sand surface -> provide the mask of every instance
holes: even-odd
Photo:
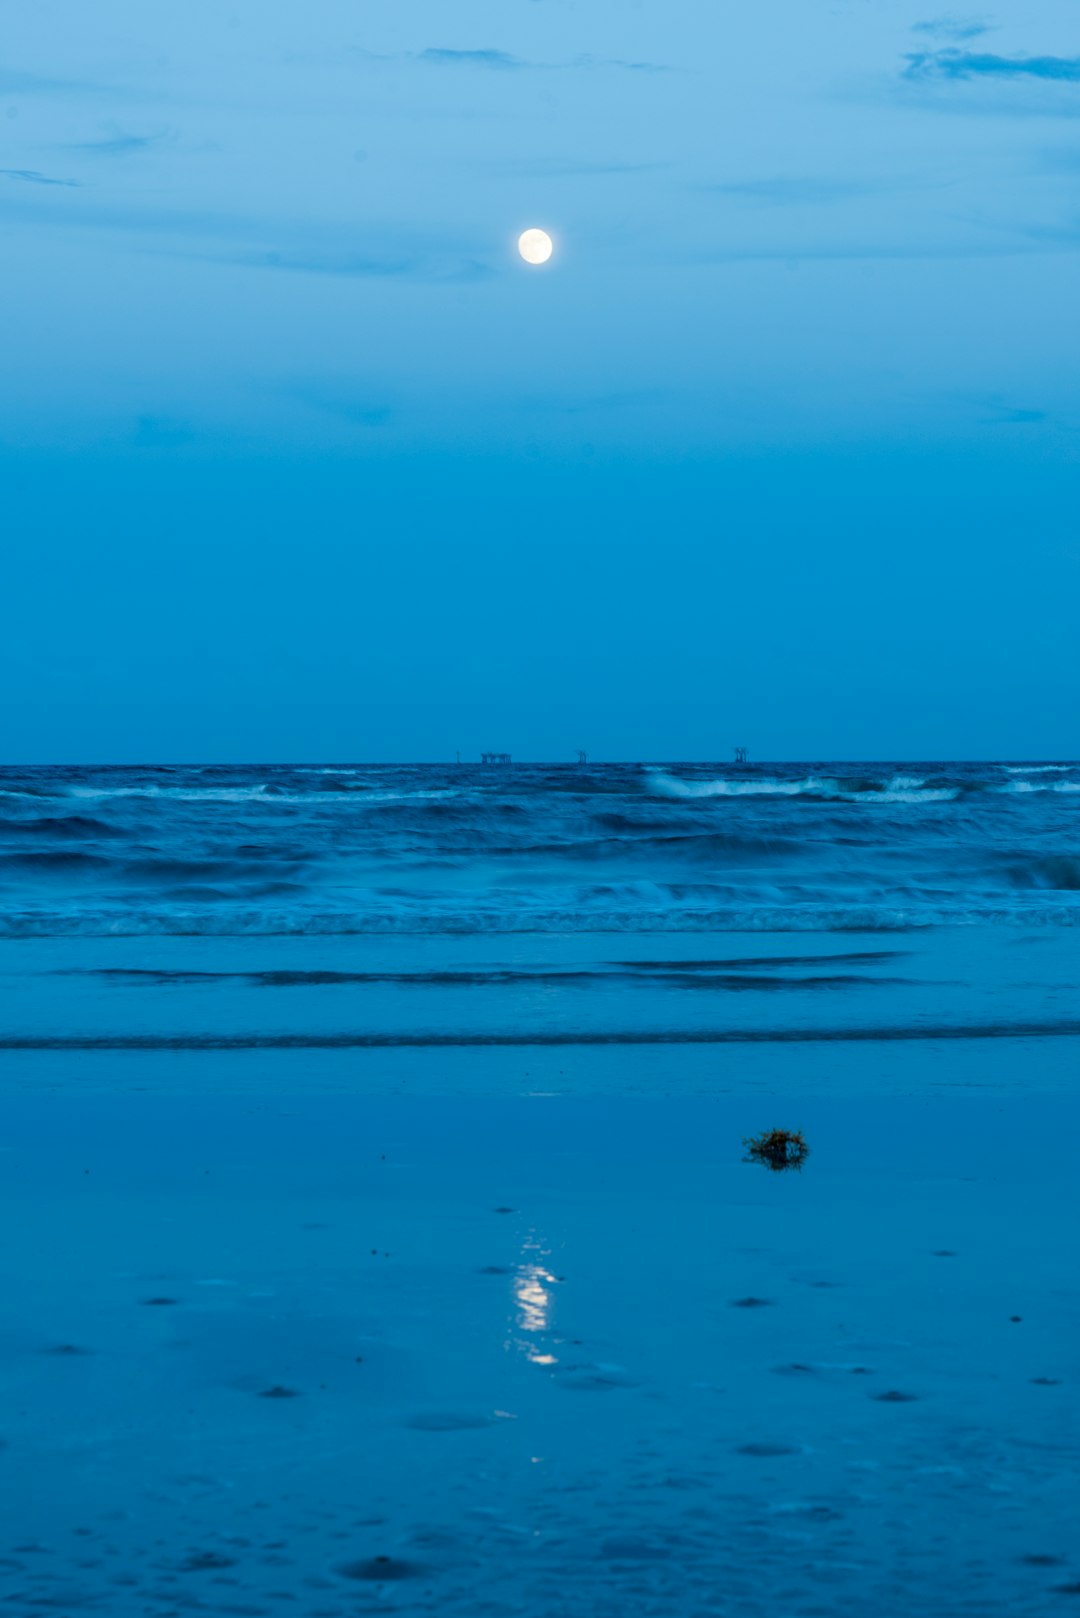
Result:
[[[0,1195],[4,1198],[0,1606],[13,1614],[302,1614],[309,1618],[384,1612],[559,1615],[1036,1614],[1073,1610],[1080,1593],[1075,1541],[1080,1297],[1076,1276],[1075,1041],[1002,1039],[889,1046],[522,1052],[6,1053],[0,1101]],[[802,1125],[813,1150],[802,1174],[774,1175],[743,1160],[742,1135],[775,1122]]]

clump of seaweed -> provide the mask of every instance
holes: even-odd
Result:
[[[744,1139],[749,1161],[761,1163],[774,1172],[801,1168],[809,1154],[809,1147],[801,1130],[774,1128]]]

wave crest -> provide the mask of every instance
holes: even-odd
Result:
[[[927,786],[923,777],[893,775],[882,781],[868,779],[850,783],[842,779],[813,776],[792,780],[764,776],[753,778],[721,778],[703,781],[687,781],[660,770],[646,772],[649,791],[657,796],[672,799],[745,798],[805,798],[840,802],[910,804],[955,801],[961,792],[958,786]]]

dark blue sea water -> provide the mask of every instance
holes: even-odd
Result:
[[[283,766],[7,770],[0,779],[0,1040],[25,1045],[285,1047],[655,1045],[1077,1033],[1080,1020],[1080,765],[665,765],[461,767]]]
[[[719,765],[446,767],[304,766],[7,769],[0,773],[0,933],[13,937],[553,933],[904,931],[935,924],[1072,925],[1080,916],[1080,764],[815,764],[731,768]]]

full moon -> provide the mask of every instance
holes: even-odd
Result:
[[[551,258],[553,251],[553,240],[547,232],[538,228],[531,228],[524,231],[518,238],[518,251],[523,260],[532,265],[543,265]]]

